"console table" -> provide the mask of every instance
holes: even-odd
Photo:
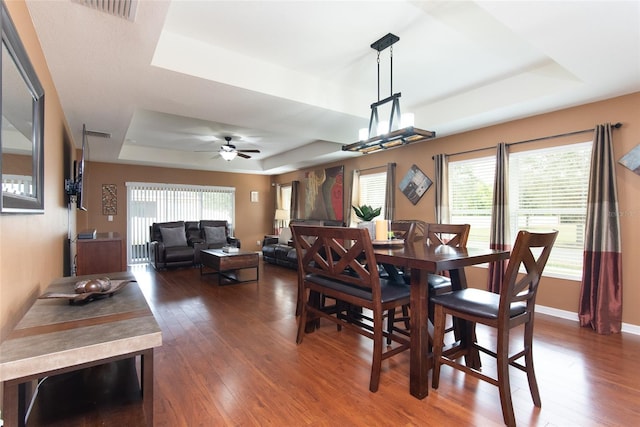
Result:
[[[141,360],[140,384],[146,422],[148,426],[153,426],[153,360],[154,348],[162,345],[161,331],[137,283],[132,281],[115,295],[84,304],[70,304],[67,299],[37,299],[9,336],[0,346],[0,381],[4,383],[3,404],[4,427],[24,426],[26,407],[26,383],[44,377],[73,371],[118,360],[140,356]],[[76,281],[105,276],[104,274],[79,277],[68,277],[57,279],[47,288],[46,292],[71,293]],[[131,273],[122,272],[105,275],[113,280],[136,280]]]
[[[77,269],[76,274],[80,276],[92,274],[126,271],[125,251],[123,249],[123,241],[118,232],[106,232],[104,233],[97,233],[95,239],[79,239],[76,241],[77,253]]]

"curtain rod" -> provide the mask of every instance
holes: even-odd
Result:
[[[510,143],[507,143],[507,146],[516,145],[526,143],[539,141],[574,135],[589,132],[594,132],[595,128],[581,130],[565,133],[542,137]],[[454,153],[444,155],[448,157],[465,154],[486,150],[495,148],[495,146],[490,147],[486,147],[475,149]],[[613,127],[611,128],[618,129],[623,125],[619,122],[611,126]]]
[[[383,165],[375,166],[363,169],[360,169],[357,171],[362,172],[377,169],[383,168],[387,168],[388,166],[388,164]]]

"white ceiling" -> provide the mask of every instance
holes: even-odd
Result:
[[[275,174],[356,155],[341,151],[342,145],[356,142],[358,129],[367,126],[372,102],[377,100],[376,52],[369,45],[389,32],[401,37],[393,47],[393,92],[402,92],[402,110],[415,113],[416,126],[443,136],[624,94],[640,91],[640,1],[497,1],[245,1],[139,0],[133,21],[107,14],[70,0],[26,0],[76,145],[80,145],[82,128],[112,133],[112,139],[89,138],[89,160],[262,174]],[[215,155],[228,134],[238,149],[259,149],[261,153],[227,162]],[[389,96],[389,48],[381,53],[381,98]]]

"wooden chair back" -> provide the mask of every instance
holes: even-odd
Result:
[[[534,233],[526,231],[519,231],[506,270],[500,293],[500,299],[499,316],[507,320],[510,316],[510,308],[513,303],[525,303],[527,313],[533,313],[538,286],[544,268],[548,260],[551,251],[558,234],[558,230],[547,233]],[[519,278],[523,266],[525,273]]]
[[[293,224],[291,226],[294,244],[298,255],[298,272],[307,278],[311,276],[317,280],[321,278],[346,283],[364,289],[370,289],[374,300],[379,293],[379,280],[377,266],[370,237],[368,231],[363,228],[329,227],[317,226],[304,226]]]
[[[470,224],[441,224],[427,223],[426,238],[429,244],[438,245],[442,244],[454,247],[466,247],[470,230]]]
[[[426,241],[426,235],[427,223],[421,220],[393,220],[391,224],[391,232],[396,230],[402,231],[403,228],[408,228],[411,224],[413,227],[413,232],[409,240],[414,241]],[[406,242],[408,238],[400,237],[405,239]]]
[[[415,222],[409,221],[399,220],[401,221],[391,221],[390,229],[393,233],[394,237],[399,239],[403,239],[408,242],[414,241],[415,238],[416,226]]]

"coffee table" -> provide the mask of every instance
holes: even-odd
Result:
[[[201,259],[200,271],[201,275],[210,274],[218,274],[218,285],[223,284],[221,279],[226,279],[233,283],[238,283],[254,281],[258,281],[259,277],[259,256],[257,252],[244,250],[240,249],[236,252],[226,252],[221,249],[208,249],[200,251]],[[248,279],[241,278],[241,270],[249,269],[254,267],[256,270],[255,278],[252,277]],[[207,268],[215,271],[205,273]]]

